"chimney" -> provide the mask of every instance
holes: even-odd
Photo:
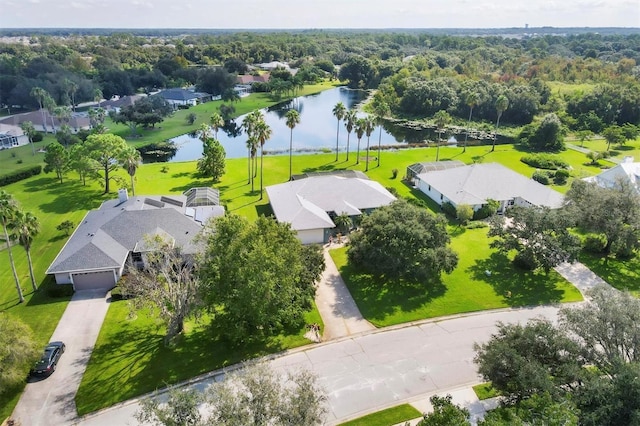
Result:
[[[127,189],[122,188],[124,189],[118,189],[118,194],[119,204],[121,204],[127,201],[128,201],[128,194]]]

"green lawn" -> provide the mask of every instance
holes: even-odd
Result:
[[[490,249],[487,228],[473,229],[458,228],[454,233],[451,246],[459,255],[459,264],[450,275],[444,274],[440,282],[411,285],[386,283],[369,274],[359,272],[347,263],[346,248],[332,250],[331,254],[363,316],[377,327],[382,327],[430,318],[489,309],[530,306],[561,302],[582,301],[581,293],[553,270],[548,275],[538,272],[533,273],[515,269],[510,260]],[[485,271],[492,271],[489,276]]]
[[[383,410],[340,424],[339,426],[388,426],[401,423],[410,420],[422,417],[422,413],[409,404],[403,404],[398,406]]]
[[[133,397],[227,366],[256,357],[311,343],[303,337],[306,328],[293,331],[290,335],[276,337],[266,341],[240,347],[231,347],[219,338],[209,326],[210,318],[205,316],[198,322],[190,321],[185,326],[185,332],[173,347],[168,348],[163,345],[164,327],[155,317],[144,311],[132,317],[127,301],[112,302],[76,397],[78,413],[83,415]],[[323,323],[316,308],[305,317],[305,323]]]
[[[495,397],[499,396],[501,394],[497,390],[493,388],[491,382],[486,382],[473,386],[474,391],[479,400],[484,400]]]
[[[583,251],[580,255],[580,261],[590,269],[597,275],[614,287],[620,290],[627,290],[640,298],[640,259],[637,255],[635,258],[622,260],[612,256],[604,257],[589,253]]]

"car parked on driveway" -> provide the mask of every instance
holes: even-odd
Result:
[[[47,376],[54,372],[57,364],[61,356],[65,350],[65,343],[58,341],[54,342],[51,342],[47,345],[41,358],[40,359],[31,370],[31,375],[45,375]]]

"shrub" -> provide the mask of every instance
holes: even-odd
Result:
[[[456,207],[454,207],[452,203],[448,202],[444,202],[441,206],[443,212],[449,217],[455,219],[457,216],[457,212]]]
[[[392,187],[386,187],[386,188],[391,194],[397,198],[399,197],[399,194],[396,188]]]
[[[521,253],[517,253],[514,258],[513,263],[517,268],[530,271],[535,270],[537,266],[532,258],[526,256]]]
[[[588,235],[585,239],[583,243],[583,247],[585,251],[592,253],[599,254],[604,252],[607,242],[606,236],[603,234],[591,234],[593,235]]]
[[[554,177],[554,183],[558,185],[562,185],[566,184],[570,175],[569,171],[565,169],[560,169],[555,172]]]
[[[32,142],[37,143],[35,142],[40,142],[42,141],[44,137],[42,133],[38,132],[34,134],[32,138]]]
[[[492,200],[488,200],[487,204],[486,204],[479,209],[475,211],[473,216],[473,220],[481,220],[489,217],[495,214],[500,205],[498,201]]]
[[[565,169],[569,167],[568,163],[560,158],[554,155],[548,154],[531,154],[522,157],[520,161],[532,167],[549,170]]]
[[[489,226],[487,223],[480,221],[473,221],[466,225],[467,230],[468,229],[476,229],[485,228]]]
[[[398,174],[398,169],[394,169],[396,168],[392,169],[392,179],[396,179]]]
[[[549,182],[549,177],[546,173],[538,171],[537,171],[533,173],[532,179],[544,185],[549,185],[550,181]]]
[[[33,167],[17,170],[12,172],[6,175],[0,177],[0,187],[8,185],[28,178],[40,174],[42,171],[42,165],[38,165]]]

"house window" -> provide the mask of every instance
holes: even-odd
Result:
[[[432,186],[428,185],[428,191],[431,191],[431,187]]]
[[[440,197],[441,200],[443,200],[443,194],[441,194]]]
[[[142,254],[139,252],[132,252],[131,257],[132,261],[135,262],[142,262]]]

